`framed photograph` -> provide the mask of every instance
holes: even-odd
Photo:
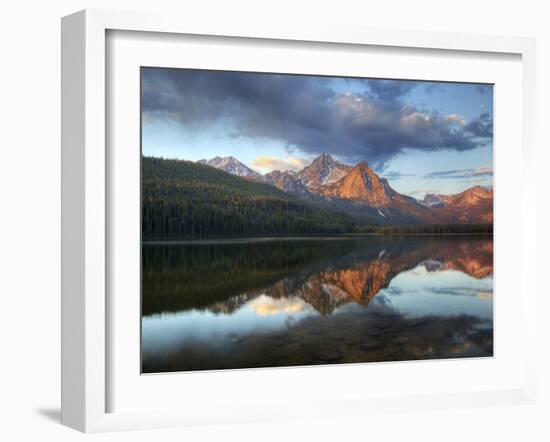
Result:
[[[141,342],[142,373],[146,373],[493,356],[493,84],[436,82],[173,68],[141,67],[141,182],[142,264],[141,273],[142,317]]]
[[[103,11],[85,11],[63,18],[62,305],[62,422],[85,432],[334,415],[364,414],[382,408],[387,412],[423,408],[452,408],[532,402],[535,390],[534,361],[535,280],[527,263],[536,248],[533,175],[534,41],[518,38],[317,27],[294,29],[239,23],[223,24]]]

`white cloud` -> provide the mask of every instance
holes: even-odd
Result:
[[[264,173],[274,170],[288,171],[289,170],[294,171],[298,171],[302,169],[310,163],[305,159],[293,156],[288,156],[285,158],[280,158],[272,156],[259,156],[251,162],[252,166],[260,170]]]

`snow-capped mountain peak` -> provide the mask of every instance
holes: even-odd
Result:
[[[198,163],[204,164],[224,171],[229,173],[235,175],[242,177],[251,177],[256,178],[260,177],[260,174],[245,165],[232,156],[222,157],[217,156],[209,160],[203,159],[198,161]]]

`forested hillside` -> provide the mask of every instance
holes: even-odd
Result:
[[[353,232],[361,227],[362,222],[345,214],[335,212],[310,204],[267,184],[252,182],[208,166],[187,161],[143,157],[142,162],[142,240],[220,238],[262,236],[329,234]]]

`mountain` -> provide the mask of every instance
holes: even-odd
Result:
[[[203,159],[198,161],[198,163],[207,165],[241,177],[247,177],[258,178],[262,175],[251,169],[242,163],[232,156],[226,157],[221,157],[217,156],[209,160]]]
[[[379,225],[460,224],[491,224],[493,220],[493,191],[478,185],[456,195],[428,194],[420,201],[408,196],[401,194],[392,188],[387,180],[380,177],[363,161],[355,166],[346,165],[334,159],[331,155],[322,154],[299,172],[274,170],[264,175],[259,174],[233,157],[216,157],[209,160],[201,160],[196,163],[218,169],[259,185],[268,185],[281,191],[286,195],[296,197],[308,206],[351,217],[363,223]]]
[[[339,180],[331,184],[324,185],[318,188],[318,193],[324,196],[335,197],[342,199],[361,201],[375,207],[387,207],[394,198],[398,197],[399,194],[390,187],[387,180],[379,178],[377,174],[371,169],[365,161],[362,161]]]
[[[479,185],[477,185],[457,194],[447,197],[444,201],[444,205],[448,205],[459,206],[464,208],[486,203],[488,201],[492,201],[493,197],[493,189],[488,189]]]
[[[480,186],[475,186],[455,195],[429,194],[420,202],[413,198],[399,193],[392,188],[386,179],[380,177],[363,161],[354,167],[341,165],[329,155],[322,155],[314,160],[312,164],[298,173],[298,177],[307,176],[309,184],[308,189],[310,193],[318,197],[316,202],[329,208],[347,213],[372,223],[385,224],[489,224],[493,222],[493,191]],[[341,176],[338,180],[332,181],[335,176]]]
[[[423,200],[419,201],[420,203],[421,204],[427,207],[442,207],[444,203],[444,200],[448,197],[445,195],[430,193],[426,194]]]
[[[275,187],[286,192],[293,193],[307,193],[307,188],[295,173],[287,171],[282,172],[278,170],[275,170],[271,172],[266,174],[262,177],[262,181]]]
[[[434,223],[435,219],[429,210],[420,204],[413,198],[401,194],[392,189],[387,180],[379,177],[368,165],[364,160],[354,167],[342,178],[335,183],[321,186],[315,190],[320,195],[330,200],[331,206],[338,207],[355,215],[367,217],[383,224],[403,224]]]
[[[427,194],[422,202],[423,205],[432,209],[432,213],[439,219],[448,220],[459,223],[493,223],[493,190],[477,185],[457,194],[451,195],[441,195]]]
[[[326,154],[323,154],[314,159],[314,160],[311,164],[303,169],[298,173],[298,177],[305,186],[310,190],[318,188],[323,185],[334,183],[344,177],[352,168],[337,161],[330,155]]]

